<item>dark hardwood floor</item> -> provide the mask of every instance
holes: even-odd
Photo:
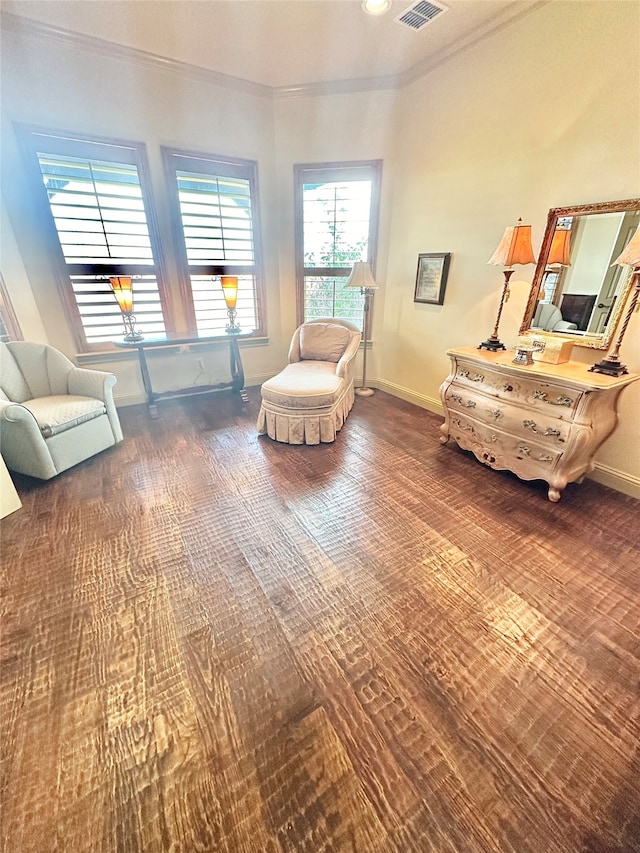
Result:
[[[568,486],[559,505],[546,500],[546,486],[485,469],[468,454],[438,442],[440,418],[382,393],[358,401],[334,445],[292,448],[255,435],[258,391],[252,388],[247,407],[227,393],[164,403],[155,422],[138,406],[120,411],[126,441],[47,483],[15,477],[24,508],[2,521],[0,688],[2,839],[5,853],[181,851],[472,853],[491,850],[518,853],[619,853],[640,850],[640,534],[637,501],[591,482]]]

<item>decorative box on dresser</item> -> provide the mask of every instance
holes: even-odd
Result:
[[[536,363],[524,367],[513,363],[514,350],[494,352],[467,346],[446,351],[451,360],[451,372],[440,388],[445,417],[441,438],[444,444],[452,437],[460,447],[474,453],[478,460],[494,469],[509,470],[524,480],[541,479],[549,484],[548,498],[557,502],[567,483],[579,481],[594,468],[593,456],[616,427],[618,399],[623,389],[640,376],[631,373],[616,378],[590,372],[586,365],[571,361],[561,364]]]

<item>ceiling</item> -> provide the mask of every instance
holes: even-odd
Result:
[[[390,10],[379,16],[366,15],[359,0],[2,0],[2,10],[11,14],[13,26],[27,23],[12,16],[37,22],[41,31],[68,31],[164,58],[239,78],[276,89],[342,81],[368,80],[390,85],[417,78],[442,61],[544,4],[538,0],[445,0],[450,9],[416,32],[393,20],[413,4],[406,0],[393,0]]]

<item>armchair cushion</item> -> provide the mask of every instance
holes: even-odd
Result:
[[[67,430],[101,415],[106,413],[105,405],[101,400],[85,397],[66,395],[57,395],[37,398],[23,402],[22,405],[32,413],[37,422],[43,437],[47,438]]]
[[[337,363],[342,356],[351,338],[351,332],[344,326],[326,323],[310,323],[301,325],[300,332],[300,359],[305,360],[316,360]]]
[[[311,363],[307,362],[299,362],[287,365],[277,376],[262,385],[262,399],[282,406],[303,409],[331,406],[336,399],[336,395],[343,383],[342,379],[336,375],[335,363],[316,361]]]

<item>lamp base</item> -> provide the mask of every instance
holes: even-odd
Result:
[[[136,329],[135,326],[136,319],[132,312],[122,312],[122,316],[125,332],[123,339],[128,342],[138,342],[144,339],[143,334]]]
[[[374,389],[367,387],[362,387],[354,389],[354,393],[359,396],[366,397],[371,397],[374,393]]]
[[[505,346],[496,336],[492,335],[486,340],[480,344],[477,348],[489,350],[495,352],[502,350],[506,350]]]
[[[240,332],[242,328],[238,325],[234,324],[232,325],[227,325],[225,328],[225,333],[230,334],[236,334]]]
[[[619,360],[615,358],[606,358],[589,368],[589,372],[595,372],[615,377],[618,377],[628,373],[628,369],[625,365],[621,364]]]

